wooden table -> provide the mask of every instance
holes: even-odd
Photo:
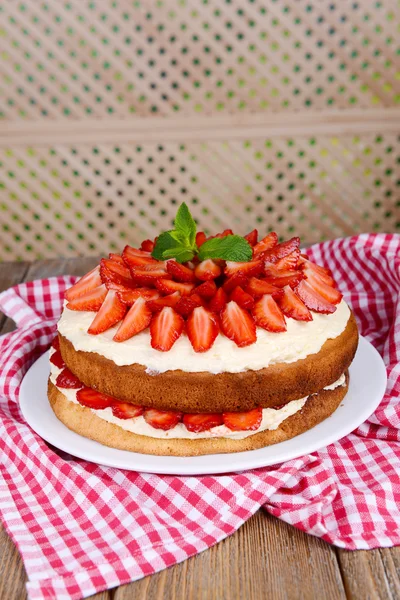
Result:
[[[363,600],[400,598],[400,548],[352,552],[345,551],[332,547],[318,539],[303,533],[260,510],[233,535],[210,549],[180,564],[125,586],[93,596],[96,600],[156,599],[161,600],[259,600],[269,598],[273,600],[325,600],[341,600],[347,598]],[[0,291],[23,281],[63,274],[82,275],[96,264],[96,258],[42,260],[34,263],[0,263]],[[20,600],[26,597],[24,585],[26,580],[26,574],[19,554],[3,529],[0,529],[0,600]],[[13,330],[14,324],[0,313],[0,334]]]

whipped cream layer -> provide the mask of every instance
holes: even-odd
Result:
[[[276,430],[284,420],[293,415],[302,409],[309,396],[290,402],[280,409],[265,408],[262,412],[262,420],[259,428],[255,431],[233,431],[224,425],[221,425],[204,432],[195,433],[187,430],[183,423],[179,423],[173,428],[166,431],[155,428],[148,424],[142,416],[136,417],[129,419],[121,419],[114,416],[110,408],[95,410],[97,409],[89,409],[98,417],[108,422],[116,425],[127,431],[140,435],[161,439],[190,439],[213,438],[220,437],[234,439],[242,439],[261,432],[265,430]],[[77,389],[71,389],[61,388],[56,385],[56,379],[61,370],[50,362],[51,366],[50,380],[64,396],[73,403],[78,404],[77,395]],[[344,373],[338,380],[324,389],[331,390],[346,384]]]
[[[312,312],[313,320],[309,322],[301,322],[287,317],[287,331],[282,333],[272,333],[257,327],[257,341],[252,345],[241,348],[223,334],[218,335],[211,349],[203,353],[196,353],[186,335],[182,334],[169,352],[161,352],[151,347],[149,329],[121,343],[112,340],[118,327],[114,327],[99,335],[89,335],[87,331],[96,313],[90,312],[71,311],[65,307],[58,325],[58,331],[70,341],[76,350],[97,353],[112,361],[119,366],[138,364],[145,366],[148,374],[155,374],[171,370],[181,370],[187,372],[208,372],[215,374],[226,372],[235,373],[250,370],[258,370],[276,363],[291,363],[318,352],[327,340],[338,337],[345,330],[351,311],[343,299],[333,314],[326,315]]]

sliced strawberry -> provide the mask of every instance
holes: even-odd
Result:
[[[205,281],[212,280],[218,277],[221,273],[221,269],[219,265],[215,263],[212,259],[207,259],[200,262],[196,267],[194,272],[196,277],[201,281]]]
[[[285,286],[282,291],[284,292],[279,300],[279,304],[281,309],[285,316],[290,317],[296,320],[307,321],[312,321],[312,315],[310,311],[295,293],[290,286]]]
[[[263,260],[254,260],[247,262],[239,262],[227,261],[226,266],[224,271],[226,276],[230,276],[236,273],[240,272],[244,274],[249,277],[260,275],[264,269]]]
[[[166,294],[170,294],[174,292],[178,291],[182,296],[189,295],[194,288],[194,284],[190,283],[183,283],[165,279],[156,280],[156,287],[161,293]]]
[[[255,305],[252,311],[254,319],[257,325],[271,332],[282,332],[286,331],[286,324],[284,315],[271,295],[265,294]]]
[[[144,251],[149,252],[151,253],[153,250],[155,245],[154,241],[150,240],[151,239],[147,239],[143,241],[142,241],[140,249]]]
[[[219,332],[219,328],[216,316],[214,314],[203,307],[196,307],[188,318],[186,325],[187,334],[195,352],[205,352],[211,348]]]
[[[239,286],[245,289],[248,283],[248,277],[243,273],[239,271],[227,279],[223,284],[223,288],[227,294],[231,293],[235,287]]]
[[[98,266],[92,270],[82,277],[81,279],[65,292],[64,296],[69,302],[90,291],[102,284],[102,281],[100,275],[100,267]]]
[[[256,328],[255,323],[251,315],[234,301],[230,301],[223,310],[220,315],[222,331],[228,338],[235,342],[237,346],[242,347],[255,343],[257,338],[256,333]]]
[[[66,367],[65,367],[58,376],[56,380],[56,386],[62,388],[75,389],[79,389],[83,387],[83,383]]]
[[[127,308],[125,304],[120,301],[115,291],[109,290],[105,299],[99,311],[88,329],[88,333],[94,335],[104,332],[124,318]]]
[[[200,301],[200,304],[196,298],[201,299],[198,295],[194,300],[193,296],[187,296],[181,297],[175,306],[175,310],[181,315],[186,318],[191,314],[196,307],[203,305]]]
[[[125,420],[137,417],[142,415],[144,411],[144,407],[124,402],[114,402],[114,403],[111,407],[113,415],[118,418]]]
[[[196,235],[196,244],[199,249],[206,240],[207,238],[204,232],[203,231],[199,231]]]
[[[142,265],[147,264],[157,264],[158,261],[151,256],[150,251],[146,251],[143,249],[136,249],[126,245],[122,253],[122,257],[125,262],[129,267],[133,267]]]
[[[223,424],[222,414],[216,413],[196,413],[194,414],[188,413],[183,415],[183,423],[189,432],[190,431],[196,433],[207,431],[212,428]]]
[[[217,291],[217,287],[214,281],[212,280],[208,280],[210,281],[206,281],[200,285],[195,288],[195,293],[202,297],[206,299],[209,299],[213,297]]]
[[[157,261],[154,263],[149,263],[138,266],[132,267],[130,268],[133,281],[139,286],[150,287],[155,287],[156,281],[158,279],[169,279],[171,277],[164,267],[164,263]]]
[[[68,302],[66,306],[68,309],[76,311],[93,311],[97,312],[99,310],[107,295],[107,287],[103,284],[92,290],[85,293],[84,295],[76,297],[76,298]]]
[[[281,289],[275,286],[264,280],[259,279],[254,277],[251,277],[245,290],[254,297],[256,298],[261,296],[265,294],[271,294],[274,298],[279,297],[282,293]]]
[[[138,288],[130,290],[124,290],[117,293],[118,297],[122,302],[128,306],[132,306],[135,301],[139,298],[143,298],[146,300],[150,300],[154,299],[159,298],[160,295],[158,291],[154,289],[142,288]]]
[[[65,367],[65,364],[60,351],[58,350],[52,354],[50,358],[50,362],[56,366],[56,367],[61,368],[61,369]]]
[[[203,297],[202,297],[196,293],[192,293],[190,296],[190,299],[194,301],[199,306],[201,306],[206,307],[207,303],[205,298]]]
[[[161,311],[163,307],[167,306],[170,307],[175,307],[181,298],[181,294],[179,292],[175,292],[166,296],[154,299],[147,301],[147,305],[151,312],[153,313]]]
[[[121,255],[114,253],[109,253],[109,259],[120,264],[125,267],[126,267],[126,265]]]
[[[122,342],[132,337],[147,328],[150,324],[152,313],[148,307],[144,298],[140,297],[133,304],[124,318],[113,338],[114,341],[118,342]]]
[[[165,307],[158,313],[154,314],[150,326],[151,346],[156,349],[162,351],[169,351],[175,342],[180,336],[184,328],[184,321],[181,315],[175,312],[173,308],[169,307]]]
[[[103,282],[109,290],[111,288],[110,284],[115,284],[129,288],[135,287],[135,285],[131,278],[131,274],[129,270],[126,266],[119,263],[113,260],[103,258],[100,262],[100,275]]]
[[[274,232],[270,232],[272,233],[267,234],[263,239],[254,246],[253,251],[254,256],[258,255],[259,254],[272,248],[278,244],[278,237],[276,233]]]
[[[269,263],[271,262],[274,263],[283,258],[295,250],[299,249],[300,243],[300,237],[294,237],[279,244],[264,252],[263,252],[262,256],[265,261]]]
[[[262,419],[262,407],[256,407],[256,408],[246,412],[232,412],[222,413],[223,421],[226,427],[233,431],[252,431],[257,430],[260,426]]]
[[[308,267],[319,274],[321,276],[325,274],[325,275],[332,276],[332,273],[330,269],[326,267],[322,267],[322,266],[315,263],[310,260],[307,255],[301,253],[300,257],[299,262],[302,267]]]
[[[213,236],[211,236],[207,239],[222,238],[226,237],[229,235],[233,235],[233,233],[232,229],[226,229],[221,233],[219,233]]]
[[[60,348],[60,344],[59,337],[60,336],[56,335],[53,340],[51,344],[51,347],[55,349],[55,350],[59,350]]]
[[[279,271],[286,271],[295,270],[297,266],[300,255],[300,250],[297,248],[291,252],[287,255],[277,260],[274,264],[275,268]],[[265,265],[266,269],[268,264],[266,261]]]
[[[324,283],[332,287],[336,287],[336,283],[332,276],[326,272],[326,270],[321,267],[321,268],[317,265],[308,261],[304,261],[301,265],[304,274],[307,279],[309,275],[314,275],[319,277]]]
[[[108,290],[113,290],[120,293],[124,293],[126,292],[135,290],[137,288],[137,284],[132,280],[130,282],[128,286],[126,283],[120,283],[119,281],[115,280],[109,280],[111,281],[107,281],[105,285]]]
[[[258,233],[257,229],[253,229],[251,232],[244,236],[245,238],[251,246],[255,246],[257,243],[258,237]]]
[[[86,407],[99,410],[112,406],[115,401],[115,398],[88,387],[84,387],[77,391],[77,399],[80,404]]]
[[[251,295],[246,292],[239,286],[237,286],[230,295],[230,299],[235,301],[238,305],[245,309],[252,309],[254,305],[254,299]]]
[[[306,275],[307,281],[315,291],[319,293],[324,299],[333,304],[337,304],[341,301],[343,296],[336,288],[332,287],[324,282],[317,273],[312,271],[308,271]]]
[[[228,301],[228,297],[226,293],[222,287],[218,288],[216,293],[209,303],[209,309],[216,313],[218,313],[225,308],[226,305]],[[192,297],[193,299],[193,294]]]
[[[306,281],[302,280],[295,289],[296,293],[307,307],[311,310],[320,313],[327,314],[335,312],[336,306],[328,301],[322,296]]]
[[[177,261],[172,259],[168,260],[166,265],[167,271],[173,278],[176,281],[181,282],[190,283],[194,282],[196,278],[195,279],[194,271],[186,266],[177,262]]]
[[[267,274],[267,281],[272,285],[279,288],[282,288],[289,284],[293,288],[297,286],[299,282],[303,279],[303,274],[299,271],[280,271],[276,269],[275,265],[270,265],[266,268]]]
[[[147,423],[156,429],[169,430],[176,426],[182,419],[182,413],[173,411],[162,411],[155,409],[150,408],[144,411],[143,416]]]

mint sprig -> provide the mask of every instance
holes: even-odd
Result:
[[[199,249],[196,244],[196,224],[186,204],[182,203],[177,212],[174,222],[175,229],[162,233],[158,238],[152,253],[153,257],[159,260],[164,260],[175,258],[179,263],[190,261],[196,254],[201,261],[209,258],[222,259],[237,262],[245,262],[251,260],[252,256],[252,250],[250,245],[243,237],[236,235],[229,235],[223,238],[212,238],[203,243]]]
[[[252,250],[248,242],[243,237],[236,235],[229,235],[222,238],[213,238],[203,243],[198,252],[198,256],[201,261],[210,258],[217,258],[237,262],[246,262],[252,259]]]

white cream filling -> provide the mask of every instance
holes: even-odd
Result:
[[[207,431],[198,433],[191,432],[187,430],[183,423],[179,423],[172,429],[165,431],[155,428],[148,424],[142,416],[132,418],[127,420],[118,418],[113,415],[111,408],[101,409],[103,410],[89,409],[100,418],[116,425],[127,431],[137,434],[160,439],[196,439],[220,437],[234,439],[243,439],[265,430],[274,430],[278,428],[283,421],[297,412],[302,409],[308,397],[309,396],[290,402],[280,409],[277,410],[268,408],[263,409],[262,414],[262,420],[259,428],[255,431],[232,431],[224,425],[217,426]],[[52,382],[67,399],[75,404],[79,404],[77,397],[77,390],[73,389],[59,388],[56,384],[57,375],[62,371],[50,362],[51,366],[50,378]],[[332,390],[337,387],[345,385],[345,375],[343,374],[338,380],[324,389]]]
[[[96,336],[88,334],[87,330],[95,316],[94,312],[71,311],[65,307],[58,325],[58,331],[70,341],[76,350],[99,353],[119,366],[135,364],[144,365],[148,373],[152,374],[179,369],[186,372],[209,372],[213,374],[228,372],[234,373],[249,370],[258,370],[277,363],[291,363],[318,352],[326,341],[337,337],[345,330],[350,314],[350,310],[345,302],[341,301],[334,313],[326,315],[312,312],[313,320],[309,322],[301,322],[287,317],[287,331],[282,333],[272,333],[257,327],[257,342],[242,349],[222,334],[218,335],[211,349],[203,353],[196,353],[186,335],[182,334],[169,352],[160,352],[151,347],[149,329],[120,344],[112,340],[117,327],[112,328]]]

